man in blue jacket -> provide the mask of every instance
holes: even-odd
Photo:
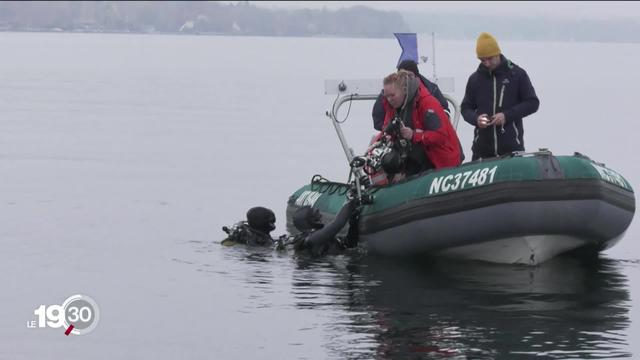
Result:
[[[488,33],[484,32],[478,37],[476,49],[477,56],[481,63],[476,71],[469,77],[461,106],[461,110],[464,120],[475,127],[472,149],[473,155],[472,160],[495,157],[517,151],[525,151],[523,136],[524,132],[522,119],[527,116],[536,112],[539,107],[539,101],[526,71],[506,58],[502,53],[495,38]]]

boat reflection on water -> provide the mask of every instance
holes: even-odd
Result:
[[[628,358],[626,329],[629,325],[629,296],[626,277],[621,273],[624,262],[606,259],[580,260],[563,256],[536,267],[502,265],[434,259],[406,262],[369,256],[353,256],[320,261],[298,259],[298,269],[294,274],[294,291],[299,307],[330,307],[336,310],[332,321],[330,353],[340,358],[459,358],[463,359],[564,358]],[[318,296],[318,286],[324,287],[324,296]]]

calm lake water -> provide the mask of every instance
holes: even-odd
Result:
[[[430,259],[419,262],[349,254],[312,260],[289,253],[220,247],[221,227],[242,219],[247,209],[259,205],[272,208],[278,217],[276,233],[283,232],[287,197],[315,174],[345,182],[348,172],[340,144],[325,114],[335,97],[324,95],[324,79],[380,78],[393,71],[400,51],[395,39],[331,39],[139,35],[0,33],[0,241],[3,250],[0,254],[0,359],[250,359],[354,359],[443,358],[466,359],[567,358],[638,358],[640,326],[640,231],[635,220],[623,240],[594,263],[583,263],[563,257],[537,267],[509,266]],[[635,154],[640,127],[632,112],[636,109],[640,44],[499,42],[506,56],[527,70],[542,102],[539,112],[525,120],[527,150],[548,148],[558,154],[584,153],[623,174],[639,190],[640,170]],[[59,304],[73,294],[87,294],[100,305],[100,323],[87,336],[64,336],[64,328],[27,328],[38,306]],[[466,80],[477,65],[474,41],[437,41],[438,75],[456,78],[454,97],[461,101]],[[373,134],[369,104],[354,104],[343,129],[353,148],[361,153]],[[470,158],[472,128],[462,121],[458,129],[465,151]],[[431,75],[431,66],[422,64],[422,72]]]

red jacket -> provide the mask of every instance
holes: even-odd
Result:
[[[413,101],[413,107],[411,116],[414,132],[412,140],[413,144],[421,144],[427,156],[437,169],[449,167],[454,167],[460,165],[462,161],[460,142],[454,129],[442,107],[436,98],[431,95],[423,84],[418,82],[419,86],[412,95],[411,87],[408,94],[409,101]],[[396,112],[384,98],[385,116],[383,130],[393,118]]]

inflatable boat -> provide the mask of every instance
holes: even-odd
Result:
[[[357,95],[351,94],[335,100],[332,112],[326,113],[332,120],[352,170],[354,181],[347,183],[333,182],[317,177],[290,195],[287,207],[287,226],[289,233],[297,232],[292,225],[292,214],[301,206],[311,206],[320,210],[325,221],[331,221],[346,201],[351,189],[355,189],[362,202],[358,225],[360,245],[372,253],[394,256],[409,256],[425,254],[503,263],[538,264],[563,253],[595,254],[614,245],[621,239],[632,220],[635,210],[635,197],[632,187],[621,174],[579,153],[568,156],[557,156],[545,149],[531,153],[514,153],[503,157],[465,163],[458,167],[428,171],[389,185],[364,185],[364,177],[353,165],[356,157],[346,143],[336,116],[339,106],[349,101],[375,99],[376,95]],[[459,110],[451,120],[457,125]],[[458,109],[454,100],[449,98],[450,102]]]
[[[538,264],[562,253],[579,250],[583,253],[596,253],[612,246],[621,238],[631,222],[635,211],[635,197],[630,184],[617,172],[578,153],[571,156],[554,156],[549,150],[533,153],[521,154],[485,161],[467,163],[455,168],[427,172],[399,183],[380,187],[373,186],[364,191],[369,197],[370,204],[362,205],[359,222],[359,240],[370,252],[398,256],[429,254],[502,263]],[[308,205],[319,209],[326,220],[330,221],[344,204],[351,185],[331,182],[316,177],[311,183],[301,188],[290,197],[287,208],[288,220],[297,208]],[[295,232],[290,223],[288,231]]]

